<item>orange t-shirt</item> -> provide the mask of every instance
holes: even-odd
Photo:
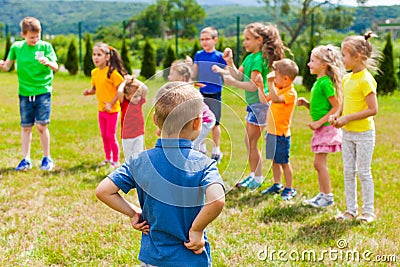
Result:
[[[297,93],[293,86],[288,87],[277,90],[278,96],[283,96],[284,102],[280,103],[276,103],[272,102],[268,110],[267,117],[267,132],[274,135],[281,136],[290,136],[290,127],[292,118],[297,100]]]
[[[105,103],[110,103],[114,98],[116,96],[119,85],[124,81],[124,78],[115,70],[111,73],[110,78],[107,77],[107,73],[109,69],[108,66],[102,69],[96,68],[92,70],[92,81],[91,79],[92,86],[94,86],[96,90],[96,95],[98,102],[98,111],[104,111]],[[121,110],[119,101],[117,100],[112,107],[110,113],[118,112]]]

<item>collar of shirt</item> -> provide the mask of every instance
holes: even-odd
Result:
[[[192,148],[193,146],[193,144],[191,140],[185,139],[167,138],[159,138],[157,141],[155,146],[158,147],[171,147],[188,148]]]

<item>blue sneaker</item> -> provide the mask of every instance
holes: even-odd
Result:
[[[244,188],[248,187],[249,184],[251,180],[252,180],[254,179],[250,176],[247,177],[243,180],[240,182],[236,184],[236,187],[240,188]]]
[[[54,164],[51,158],[47,157],[43,157],[40,169],[43,170],[50,171],[54,168]]]
[[[261,185],[262,184],[257,182],[257,180],[256,182],[254,178],[251,178],[248,183],[247,186],[250,190],[254,190],[260,187]]]
[[[21,160],[21,161],[15,169],[17,171],[25,171],[32,168],[32,165],[30,161],[27,161],[25,158]]]
[[[284,200],[289,200],[296,196],[297,193],[295,189],[293,188],[286,188],[282,191],[281,196],[281,198]]]
[[[274,183],[272,186],[267,189],[262,191],[263,196],[265,194],[270,194],[272,195],[281,193],[282,189],[283,191],[283,186],[282,184]]]

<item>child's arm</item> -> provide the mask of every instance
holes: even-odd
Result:
[[[59,69],[58,63],[54,61],[50,61],[47,57],[42,57],[38,59],[40,63],[44,65],[49,67],[50,68],[55,72],[57,72]]]
[[[303,97],[299,97],[297,103],[298,106],[303,106],[307,108],[308,109],[310,109],[310,104],[308,100],[307,99]]]
[[[95,86],[92,86],[91,89],[84,89],[83,94],[85,96],[92,95],[96,93],[96,89]]]
[[[261,82],[263,78],[261,74],[259,71],[253,71],[251,74],[251,80],[249,81],[242,81],[243,77],[243,67],[241,66],[238,71],[242,75],[232,75],[234,72],[223,69],[217,65],[213,65],[212,68],[213,71],[222,75],[224,80],[224,84],[227,85],[233,86],[239,88],[246,90],[244,91],[254,92],[258,89],[256,84],[261,78]]]
[[[124,100],[124,93],[123,93],[126,82],[126,78],[119,86],[117,92],[117,98],[120,102],[121,104]]]
[[[225,203],[225,193],[222,185],[217,183],[207,186],[206,193],[206,203],[194,220],[191,227],[189,231],[189,242],[184,244],[188,249],[192,250],[196,254],[201,254],[203,251],[205,242],[204,239],[204,231],[207,225],[213,221],[221,212]]]
[[[149,232],[149,226],[146,221],[142,221],[142,211],[140,208],[125,200],[118,192],[120,189],[113,183],[111,179],[107,177],[100,183],[96,189],[96,194],[97,198],[103,202],[111,208],[129,217],[132,225],[134,229],[141,231],[147,235]]]
[[[275,77],[275,73],[274,72],[270,72],[267,76],[268,81],[269,95],[271,97],[271,101],[274,103],[284,103],[285,101],[284,97],[278,95],[276,90],[274,81]]]
[[[324,123],[328,122],[331,115],[336,113],[339,109],[339,102],[336,96],[332,96],[328,98],[328,99],[332,106],[331,110],[325,115],[317,121],[313,122],[309,124],[309,127],[313,130],[319,129]]]
[[[334,126],[338,128],[343,126],[347,124],[351,121],[359,120],[364,119],[377,114],[378,110],[378,105],[376,95],[376,94],[372,92],[366,96],[367,109],[351,114],[348,114],[344,116],[339,118],[334,122]]]
[[[7,59],[5,60],[7,61],[0,60],[0,70],[7,72],[11,67],[14,61]]]
[[[242,81],[244,76],[243,72],[243,68],[241,65],[238,70],[233,61],[233,53],[231,49],[232,48],[226,48],[223,53],[223,58],[227,64],[227,67],[231,76],[235,79],[241,81]]]

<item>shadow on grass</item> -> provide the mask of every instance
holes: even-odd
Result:
[[[274,199],[276,200],[265,208],[261,215],[261,219],[264,223],[285,222],[285,223],[292,222],[305,222],[308,218],[313,217],[324,211],[325,210],[312,208],[304,205],[298,202],[290,202]]]
[[[6,175],[13,172],[14,173],[16,172],[14,168],[2,168],[4,169],[0,169],[0,179],[2,175]]]
[[[226,201],[227,199],[225,206],[230,208],[235,207],[242,208],[253,207],[258,205],[267,198],[264,197],[266,196],[261,195],[260,191],[257,190],[253,191],[248,190],[250,189],[243,188],[239,188],[233,187],[233,188],[226,192]]]
[[[293,237],[292,242],[297,242],[315,244],[327,244],[334,242],[338,242],[342,237],[344,233],[352,229],[356,226],[359,225],[359,221],[351,221],[337,222],[335,218],[331,218],[333,219],[322,221],[318,224],[312,225],[305,225],[297,230],[297,235]]]

